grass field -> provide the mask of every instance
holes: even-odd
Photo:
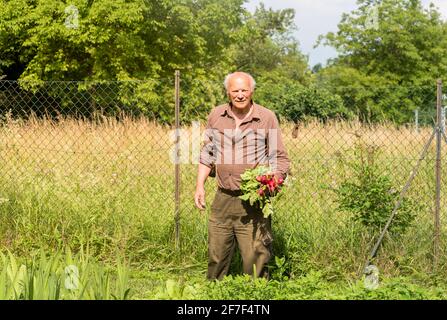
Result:
[[[111,279],[116,276],[117,266],[125,261],[131,275],[128,283],[137,299],[172,298],[211,298],[217,295],[242,298],[249,293],[239,288],[247,286],[245,277],[236,277],[226,292],[221,285],[212,286],[203,281],[206,269],[207,245],[207,211],[201,214],[193,206],[193,195],[195,188],[196,164],[181,164],[180,249],[175,249],[174,233],[175,189],[174,165],[170,161],[169,153],[173,147],[169,129],[144,119],[119,121],[107,119],[100,123],[67,119],[55,121],[31,119],[26,121],[9,119],[0,128],[0,242],[5,255],[8,249],[18,260],[31,261],[37,250],[44,250],[48,256],[70,249],[73,254],[87,256],[111,271]],[[292,162],[293,183],[283,197],[273,219],[275,256],[286,259],[281,266],[272,260],[272,273],[276,274],[277,282],[267,283],[257,280],[250,292],[267,292],[265,298],[399,298],[392,288],[401,286],[402,296],[409,298],[446,298],[438,289],[445,285],[438,281],[446,275],[445,240],[445,201],[441,206],[441,248],[437,270],[432,268],[433,242],[433,214],[435,191],[435,146],[433,142],[407,195],[421,204],[415,223],[404,235],[387,238],[375,262],[384,280],[384,287],[374,292],[365,292],[358,279],[367,255],[373,244],[374,236],[352,221],[347,213],[339,210],[333,189],[352,176],[350,162],[360,160],[355,157],[356,146],[362,145],[366,158],[376,163],[382,173],[391,176],[398,190],[403,187],[433,129],[397,128],[391,125],[363,126],[356,122],[336,122],[327,124],[311,123],[301,126],[295,139],[292,134],[293,124],[282,124],[283,137]],[[216,185],[212,178],[207,183],[207,204],[209,209]],[[240,274],[239,257],[235,256],[232,275]],[[442,159],[443,182],[447,172],[447,163]],[[188,141],[190,128],[185,128],[183,140]],[[444,184],[440,196],[445,199]],[[290,292],[288,297],[277,292]]]

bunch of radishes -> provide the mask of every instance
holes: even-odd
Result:
[[[275,176],[272,172],[271,168],[263,166],[259,166],[252,169],[247,169],[241,176],[241,187],[242,195],[238,197],[245,201],[249,201],[250,205],[254,205],[257,203],[262,210],[264,217],[268,217],[274,213],[274,207],[277,200],[284,192],[280,192],[286,184],[283,178]]]
[[[261,197],[265,197],[274,196],[280,191],[284,181],[282,177],[277,178],[275,175],[271,174],[267,174],[263,175],[256,176],[256,180],[260,183],[259,189],[257,191],[257,192]]]

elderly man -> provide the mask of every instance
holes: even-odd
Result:
[[[255,86],[255,82],[252,76],[243,72],[235,72],[226,77],[224,83],[230,102],[214,108],[209,115],[205,137],[205,143],[201,150],[195,196],[195,205],[202,211],[205,207],[205,195],[204,184],[212,169],[216,170],[218,189],[212,205],[208,225],[208,279],[221,279],[228,273],[235,247],[237,242],[243,261],[243,271],[247,274],[268,277],[267,265],[272,253],[271,246],[272,242],[271,217],[265,219],[260,208],[240,199],[241,174],[247,169],[253,168],[259,165],[265,165],[270,167],[275,176],[285,178],[290,166],[290,162],[282,140],[277,118],[273,112],[253,102],[252,97]]]

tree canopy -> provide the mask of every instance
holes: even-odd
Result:
[[[33,80],[23,84],[24,88],[39,90],[45,81],[86,80],[87,84],[79,84],[78,91],[103,110],[118,110],[126,108],[153,116],[161,122],[172,122],[174,112],[172,95],[174,69],[182,72],[182,121],[188,122],[198,118],[204,119],[212,106],[226,100],[222,84],[223,77],[228,73],[238,70],[252,73],[259,85],[255,98],[258,102],[276,110],[278,114],[294,121],[311,117],[323,119],[356,115],[363,121],[392,120],[399,123],[407,122],[416,108],[428,110],[433,107],[435,80],[447,75],[447,25],[434,5],[425,10],[420,0],[358,0],[358,9],[343,15],[337,31],[321,36],[318,43],[332,46],[337,49],[339,55],[324,67],[320,63],[311,70],[308,65],[308,57],[300,51],[299,42],[292,36],[295,30],[293,9],[273,10],[261,4],[253,14],[244,8],[244,0],[72,0],[0,0],[0,75],[10,80]],[[117,81],[112,87],[113,99],[107,99],[96,84],[104,81]],[[58,104],[62,107],[76,109],[76,103],[67,98]],[[371,24],[371,12],[377,12],[377,21]],[[47,94],[60,95],[58,90],[46,90]]]
[[[318,78],[325,86],[344,97],[345,104],[358,114],[362,120],[373,121],[383,119],[389,119],[399,122],[407,122],[416,108],[426,109],[433,108],[435,81],[439,78],[446,79],[447,69],[447,23],[441,19],[439,11],[432,4],[427,10],[423,7],[420,0],[358,0],[358,8],[350,13],[344,14],[336,33],[331,32],[320,38],[320,43],[332,46],[338,51],[338,57],[332,60],[327,67],[319,70]],[[369,23],[374,8],[377,12],[377,19],[374,26]]]
[[[304,81],[307,73],[307,59],[300,53],[297,41],[290,36],[293,25],[294,11],[289,9],[274,11],[261,5],[253,15],[243,7],[244,0],[74,0],[70,2],[59,0],[0,0],[1,9],[0,16],[0,75],[4,74],[9,79],[44,81],[51,80],[125,81],[130,80],[149,80],[127,94],[123,93],[119,97],[122,102],[137,104],[142,111],[151,109],[162,122],[172,120],[172,107],[157,105],[168,99],[172,101],[172,85],[168,86],[166,81],[171,81],[177,68],[182,72],[182,84],[187,91],[182,98],[185,117],[205,117],[212,104],[223,99],[222,81],[225,74],[238,70],[250,72],[259,77],[272,71],[297,81]],[[74,13],[66,10],[71,5],[76,8],[76,19],[72,20]],[[76,24],[67,27],[67,21]]]

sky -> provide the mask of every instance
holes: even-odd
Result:
[[[320,46],[317,48],[313,48],[319,35],[332,31],[337,32],[337,25],[341,19],[341,13],[353,11],[356,7],[356,0],[249,0],[244,6],[253,13],[255,9],[262,1],[267,8],[278,9],[291,8],[295,8],[295,23],[298,29],[295,33],[295,37],[300,43],[300,47],[303,53],[309,55],[309,64],[311,67],[318,63],[325,64],[328,58],[336,57],[336,52],[332,47]],[[439,9],[444,19],[447,19],[447,0],[422,0],[423,5],[428,8],[430,2],[434,3]]]

